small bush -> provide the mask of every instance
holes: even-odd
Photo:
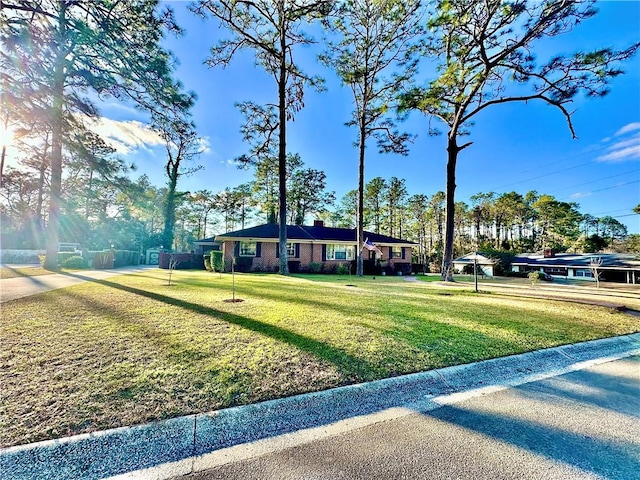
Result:
[[[204,256],[204,261],[205,269],[210,272],[214,271],[213,270],[210,256]]]
[[[429,263],[429,272],[436,273],[441,273],[441,266],[440,262],[436,261],[433,261]]]
[[[88,268],[87,260],[80,256],[76,255],[67,258],[63,261],[61,266],[64,268],[73,269],[83,269]]]
[[[210,252],[211,269],[216,272],[224,272],[224,265],[223,252],[214,250]]]
[[[536,284],[540,279],[540,272],[534,271],[528,273],[528,277],[531,282],[532,286]]]
[[[338,264],[336,268],[336,273],[339,275],[345,275],[349,273],[349,265],[347,264]]]
[[[312,273],[320,273],[322,269],[322,264],[318,262],[311,262],[308,264],[309,272]]]
[[[79,256],[78,253],[74,252],[58,252],[57,255],[57,264],[61,266],[64,266],[65,262],[70,258],[71,258]]]

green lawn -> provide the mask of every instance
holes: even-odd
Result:
[[[475,293],[459,289],[443,289],[430,283],[408,282],[399,277],[299,276],[285,277],[269,274],[235,274],[236,296],[245,301],[230,304],[232,276],[196,271],[176,271],[169,287],[167,271],[153,270],[80,285],[6,303],[2,305],[0,371],[3,396],[0,414],[0,445],[6,446],[215,409],[542,348],[638,331],[638,319],[602,308],[558,302]]]
[[[35,266],[22,267],[10,266],[6,266],[0,267],[0,279],[12,278],[21,277],[28,277],[46,275],[58,272],[47,270],[37,265]]]

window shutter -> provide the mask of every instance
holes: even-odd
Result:
[[[322,246],[322,261],[326,261],[326,252],[327,246],[328,245],[324,244]]]
[[[275,244],[276,258],[279,258],[280,254],[279,249],[279,242],[276,242]]]
[[[392,259],[393,257],[393,247],[389,246],[391,247],[387,247],[389,248],[389,259]]]
[[[295,245],[295,258],[299,258],[300,256],[300,245],[301,244],[297,243]]]
[[[240,243],[239,241],[235,241],[234,244],[234,256],[239,256],[240,247]]]
[[[401,247],[402,257],[402,259],[405,259],[405,248],[403,247]]]
[[[262,242],[256,242],[256,257],[261,257],[261,246]]]

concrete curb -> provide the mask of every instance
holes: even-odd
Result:
[[[419,411],[424,412],[473,396],[582,369],[592,365],[640,354],[640,333],[569,345],[361,384],[348,386],[202,414],[186,416],[139,426],[126,427],[14,447],[0,450],[0,470],[4,479],[97,479],[105,477],[159,479],[200,471],[238,458],[238,448],[244,457],[264,452],[266,442],[279,438],[286,446],[336,434],[342,431]]]

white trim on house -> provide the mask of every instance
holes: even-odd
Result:
[[[587,281],[596,281],[589,263],[590,259],[599,257],[608,259],[608,263],[619,263],[598,266],[598,272],[619,272],[618,278],[622,273],[627,284],[640,284],[640,262],[633,255],[619,254],[560,254],[550,257],[529,254],[521,256],[519,261],[514,261],[511,268],[513,272],[523,272],[530,270],[544,272],[559,278],[576,279]],[[560,274],[551,270],[565,270],[566,274]],[[523,257],[530,261],[523,261]],[[585,272],[589,271],[590,275]]]

